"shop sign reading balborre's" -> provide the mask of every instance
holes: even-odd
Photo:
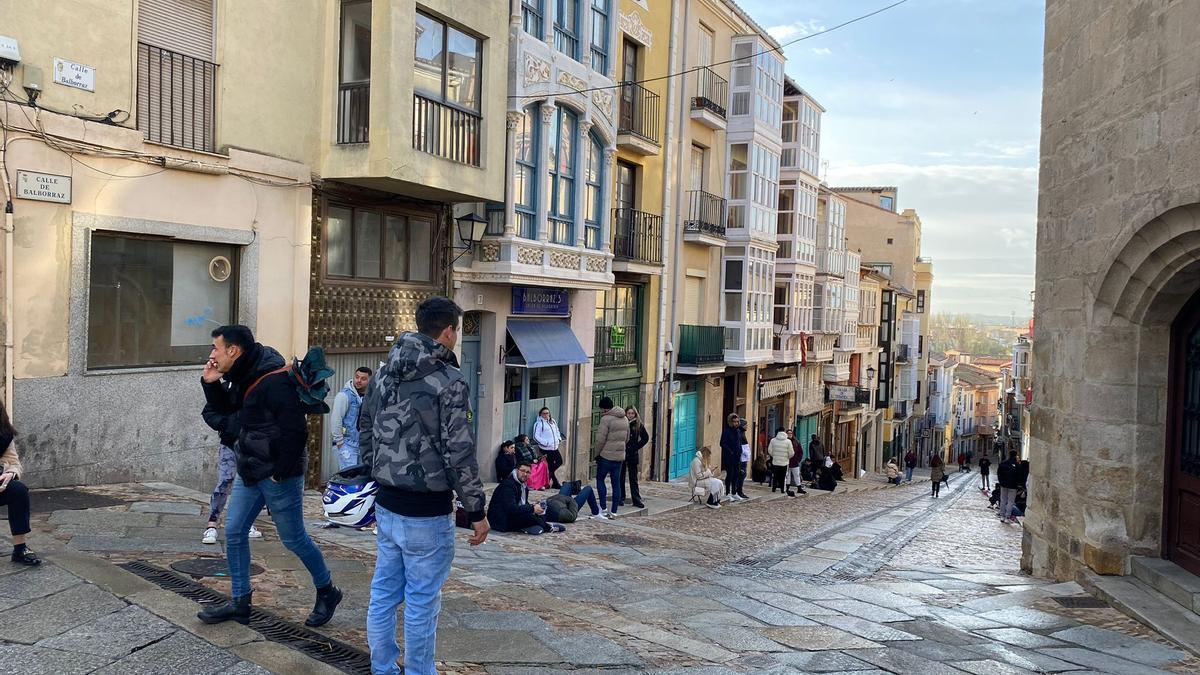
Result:
[[[540,315],[565,316],[569,315],[569,297],[567,289],[513,286],[512,291],[512,315]]]

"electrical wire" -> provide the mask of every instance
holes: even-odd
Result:
[[[774,53],[782,53],[784,49],[799,42],[824,35],[892,9],[907,2],[909,0],[897,0],[896,2],[829,28],[805,35],[771,48],[754,53],[744,57],[734,58],[701,66],[697,66],[659,76],[582,89],[570,89],[559,92],[519,95],[509,95],[508,99],[543,99],[549,96],[565,96],[620,89],[627,85],[651,83],[671,79],[716,66],[739,62],[748,62],[760,55]]]

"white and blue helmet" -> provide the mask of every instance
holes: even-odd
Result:
[[[379,487],[375,480],[342,481],[336,476],[328,483],[323,496],[323,507],[326,519],[339,525],[355,528],[369,527],[375,523],[375,497]]]

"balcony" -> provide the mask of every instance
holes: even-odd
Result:
[[[139,42],[137,68],[137,128],[144,133],[145,141],[212,153],[215,149],[215,113],[217,64],[147,44]]]
[[[807,361],[815,363],[832,361],[834,357],[834,349],[837,343],[837,335],[829,334],[816,334],[808,336],[807,355]]]
[[[435,156],[476,167],[480,166],[481,117],[477,114],[414,94],[413,103],[413,148]]]
[[[857,331],[856,348],[861,351],[874,348],[876,346],[877,326],[871,325],[859,324]]]
[[[637,356],[639,340],[639,327],[635,325],[596,325],[595,330],[595,368],[604,368],[634,366],[638,364]]]
[[[822,377],[823,381],[831,383],[844,382],[850,379],[850,352],[834,352],[831,362],[824,364],[822,371]]]
[[[684,222],[684,241],[713,246],[724,246],[726,240],[725,225],[726,199],[700,190],[692,190],[687,193],[689,205],[687,218]]]
[[[724,130],[726,126],[726,106],[728,99],[728,85],[727,81],[708,68],[703,66],[697,71],[696,90],[691,102],[691,118],[703,125],[714,130]]]
[[[819,247],[817,251],[817,274],[841,277],[845,276],[846,266],[846,254],[844,250],[834,249]]]
[[[902,420],[907,418],[911,411],[908,401],[894,401],[891,407],[894,420]]]
[[[341,145],[348,144],[357,144],[369,142],[369,105],[370,83],[366,82],[356,82],[339,84],[336,138],[336,143]]]
[[[612,246],[614,257],[614,271],[657,274],[661,273],[662,255],[662,217],[632,209],[618,208],[613,210],[613,237]]]
[[[895,363],[907,363],[910,359],[910,346],[906,344],[897,344],[895,347]]]
[[[677,361],[677,372],[684,374],[702,374],[719,373],[724,371],[725,328],[718,326],[679,325],[679,343]]]
[[[620,93],[617,143],[618,147],[640,155],[654,155],[660,151],[660,96],[635,83],[628,82],[620,84]]]

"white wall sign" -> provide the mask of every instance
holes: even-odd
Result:
[[[71,177],[18,170],[17,175],[17,198],[37,200],[61,203],[71,203]]]
[[[829,399],[834,401],[851,402],[855,402],[855,387],[847,385],[828,385]]]
[[[95,68],[56,57],[54,61],[54,81],[65,86],[85,90],[91,92],[95,92]]]

